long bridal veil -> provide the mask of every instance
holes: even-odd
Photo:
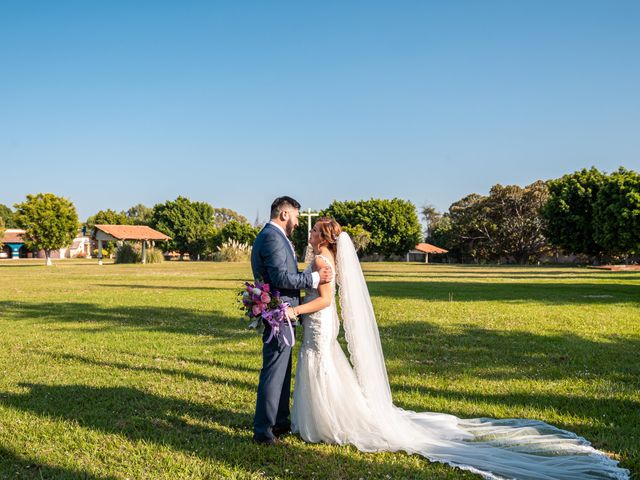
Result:
[[[461,419],[448,414],[424,412],[419,413],[403,410],[393,405],[377,323],[366,284],[353,243],[345,232],[338,236],[336,262],[341,314],[351,362],[369,411],[361,413],[368,417],[370,426],[367,431],[353,433],[357,447],[369,451],[383,450],[402,451],[419,454],[432,461],[442,462],[477,473],[489,479],[555,479],[560,480],[589,479],[629,479],[629,471],[618,467],[617,463],[595,449],[583,438],[540,421],[521,419]]]

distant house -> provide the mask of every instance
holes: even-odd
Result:
[[[92,236],[98,243],[98,256],[99,264],[102,264],[102,246],[104,241],[111,241],[119,243],[126,241],[131,241],[142,242],[142,252],[143,264],[145,256],[144,253],[148,242],[153,246],[156,241],[164,241],[171,240],[171,237],[164,234],[147,226],[133,225],[103,225],[95,225]]]
[[[22,236],[25,232],[25,230],[19,229],[6,229],[1,242],[3,246],[2,252],[0,252],[0,258],[7,258],[11,259],[26,258],[30,253],[26,247]]]
[[[420,262],[429,263],[429,255],[440,254],[444,254],[448,253],[448,251],[439,247],[426,243],[419,243],[411,250],[407,253],[406,258],[407,262]]]
[[[91,238],[88,236],[79,236],[74,239],[72,244],[67,250],[67,255],[63,258],[73,258],[82,257],[91,258]]]
[[[2,241],[3,247],[0,253],[0,259],[37,258],[45,258],[45,251],[34,252],[28,249],[25,244],[23,237],[25,230],[19,229],[6,229]],[[64,258],[75,258],[79,256],[90,256],[91,249],[90,246],[90,238],[86,236],[80,236],[75,238],[70,246],[51,251],[51,258],[57,259]]]

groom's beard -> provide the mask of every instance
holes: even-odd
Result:
[[[292,234],[295,228],[295,225],[292,223],[288,222],[285,227],[285,230],[287,237],[292,238]]]

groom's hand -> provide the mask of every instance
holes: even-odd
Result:
[[[331,282],[333,278],[333,273],[331,269],[329,267],[325,266],[325,267],[321,268],[318,272],[320,276],[320,284],[323,284]]]

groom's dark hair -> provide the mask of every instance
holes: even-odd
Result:
[[[270,218],[273,219],[278,217],[281,211],[285,210],[289,208],[293,208],[299,210],[301,206],[300,203],[291,197],[287,196],[283,196],[275,199],[271,205]]]

